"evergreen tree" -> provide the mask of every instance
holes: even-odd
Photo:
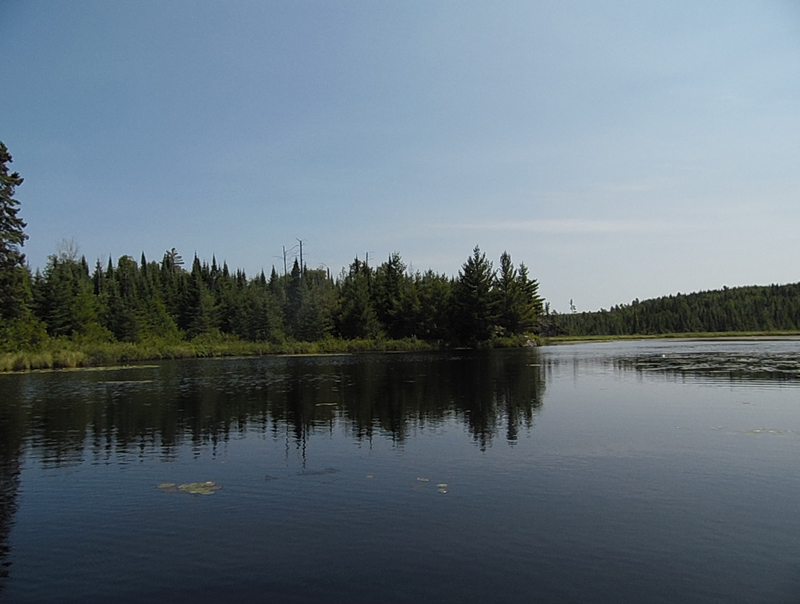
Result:
[[[452,279],[429,270],[422,275],[415,278],[415,297],[418,310],[414,321],[415,335],[421,339],[445,341],[450,339],[451,322],[452,292],[453,288]]]
[[[17,172],[9,172],[8,164],[12,162],[12,157],[4,144],[0,141],[0,324],[10,319],[21,318],[27,314],[30,292],[27,286],[27,271],[24,265],[25,257],[20,250],[28,236],[22,231],[27,225],[18,215],[18,201],[14,198],[15,188],[22,184],[23,180]]]
[[[340,293],[340,307],[336,323],[338,332],[342,337],[351,339],[358,338],[370,338],[377,337],[380,332],[380,325],[370,296],[371,270],[366,263],[362,263],[356,258],[349,268],[349,272],[342,274],[339,285]]]
[[[139,340],[143,331],[143,322],[138,306],[139,282],[138,275],[139,271],[135,261],[129,256],[121,256],[118,261],[116,268],[107,272],[108,284],[108,293],[103,324],[119,340],[133,342]]]
[[[295,258],[291,272],[285,279],[285,291],[286,295],[284,303],[284,312],[285,322],[289,335],[296,337],[298,318],[298,314],[304,300],[307,295],[307,288],[299,262]]]
[[[297,339],[303,341],[314,341],[323,339],[331,333],[333,326],[332,318],[335,307],[335,291],[334,286],[324,270],[311,270],[305,269],[303,279],[303,296],[296,316],[292,334]]]
[[[199,335],[209,332],[216,327],[215,315],[216,311],[214,299],[209,290],[207,283],[210,276],[210,270],[208,265],[202,265],[195,255],[191,272],[188,278],[182,302],[181,322],[180,326],[186,333],[188,338],[193,338]]]
[[[498,314],[498,300],[493,288],[494,280],[494,274],[492,263],[486,259],[485,255],[477,245],[472,254],[464,264],[455,283],[453,291],[454,316],[456,321],[455,330],[456,337],[460,342],[473,344],[488,340],[493,336]]]
[[[518,280],[518,273],[512,262],[509,254],[504,251],[500,259],[500,265],[495,283],[498,301],[498,324],[506,334],[515,334],[521,332],[523,293],[520,288]]]
[[[409,335],[405,321],[405,316],[404,300],[406,292],[405,273],[406,267],[398,253],[394,251],[386,261],[376,269],[373,290],[374,306],[377,316],[389,337],[399,339]]]
[[[529,277],[527,266],[521,262],[519,269],[516,282],[518,295],[516,316],[518,328],[517,333],[526,333],[532,330],[539,319],[543,312],[543,298],[538,294],[539,286],[538,281]]]

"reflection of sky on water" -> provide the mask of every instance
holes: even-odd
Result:
[[[762,386],[775,385],[800,385],[800,339],[768,340],[704,340],[651,340],[580,344],[547,348],[544,357],[548,371],[563,371],[565,365],[572,367],[573,372],[579,366],[585,371],[605,371],[610,368],[623,372],[631,371],[649,379],[686,379],[698,381],[727,381],[732,384],[748,382]]]
[[[13,561],[3,595],[9,602],[175,601],[390,602],[621,602],[625,603],[790,601],[800,591],[797,451],[800,446],[800,415],[795,390],[776,382],[691,374],[690,358],[706,364],[713,355],[790,356],[798,343],[628,342],[471,353],[183,362],[105,372],[63,372],[2,378],[15,403],[1,408],[0,449],[9,453],[10,498],[4,499],[7,561]],[[163,492],[156,485],[210,481],[222,487],[211,496]],[[680,371],[637,367],[672,355],[683,358]]]

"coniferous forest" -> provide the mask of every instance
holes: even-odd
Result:
[[[335,276],[328,269],[310,268],[296,258],[290,267],[250,276],[212,258],[210,263],[197,257],[185,261],[174,247],[157,260],[127,256],[90,265],[73,244],[63,243],[42,269],[31,271],[21,250],[27,238],[14,191],[24,180],[8,168],[13,159],[5,145],[0,141],[0,370],[86,365],[131,360],[234,354],[264,354],[280,352],[322,352],[364,350],[403,350],[450,346],[521,345],[538,336],[622,336],[700,333],[800,331],[800,284],[741,287],[663,297],[597,311],[566,314],[549,313],[525,264],[514,266],[510,254],[503,252],[496,267],[477,246],[455,276],[409,270],[397,252],[375,267],[358,258]]]
[[[8,353],[41,350],[46,357],[38,365],[53,366],[87,363],[92,359],[52,360],[45,352],[54,348],[84,349],[117,343],[148,345],[149,354],[117,353],[115,360],[142,357],[180,356],[184,343],[196,344],[187,354],[212,354],[227,342],[228,353],[328,350],[347,347],[346,342],[392,342],[395,349],[458,345],[471,346],[524,341],[534,330],[543,308],[537,281],[531,278],[524,263],[516,267],[507,253],[502,253],[497,270],[477,246],[454,278],[432,272],[411,272],[397,252],[375,267],[357,258],[336,276],[296,260],[280,274],[276,269],[251,276],[214,258],[209,263],[196,257],[185,261],[173,247],[156,260],[126,256],[90,265],[73,244],[63,244],[42,270],[30,271],[21,250],[27,238],[14,194],[23,179],[8,169],[13,157],[0,142],[0,349]],[[231,345],[236,342],[263,343],[261,347],[247,349]],[[323,348],[292,344],[328,342]],[[15,364],[27,368],[19,355]]]
[[[572,336],[596,336],[647,335],[695,333],[754,332],[800,331],[800,283],[786,285],[748,286],[685,294],[672,295],[643,301],[634,300],[631,304],[615,306],[608,310],[558,315],[555,320],[560,332]]]

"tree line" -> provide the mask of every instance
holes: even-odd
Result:
[[[454,278],[433,271],[411,272],[397,252],[375,267],[357,258],[336,277],[327,270],[310,268],[296,259],[290,271],[280,274],[273,267],[268,277],[263,271],[252,277],[213,258],[210,264],[195,257],[187,266],[174,247],[156,261],[124,255],[115,262],[97,262],[92,266],[69,244],[50,257],[43,270],[30,271],[20,250],[27,238],[14,194],[23,179],[7,167],[12,157],[0,142],[0,349],[13,350],[36,346],[50,338],[67,337],[75,340],[139,342],[152,338],[187,340],[208,334],[222,334],[253,342],[277,342],[288,339],[311,342],[333,337],[348,339],[417,339],[445,344],[474,345],[496,338],[519,336],[532,331],[543,309],[537,281],[531,278],[525,265],[514,266],[509,253],[503,252],[497,270],[477,246]]]
[[[608,310],[558,315],[555,323],[567,334],[576,336],[654,334],[713,332],[759,331],[787,331],[800,330],[800,283],[784,285],[749,286],[667,296],[643,301],[635,300],[630,304],[615,306]]]

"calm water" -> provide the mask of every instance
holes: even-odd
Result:
[[[0,375],[0,601],[5,602],[406,602],[691,602],[800,603],[800,342],[650,342],[571,345],[525,350],[167,362],[127,369]],[[222,487],[209,495],[195,495],[157,486],[208,481]]]

